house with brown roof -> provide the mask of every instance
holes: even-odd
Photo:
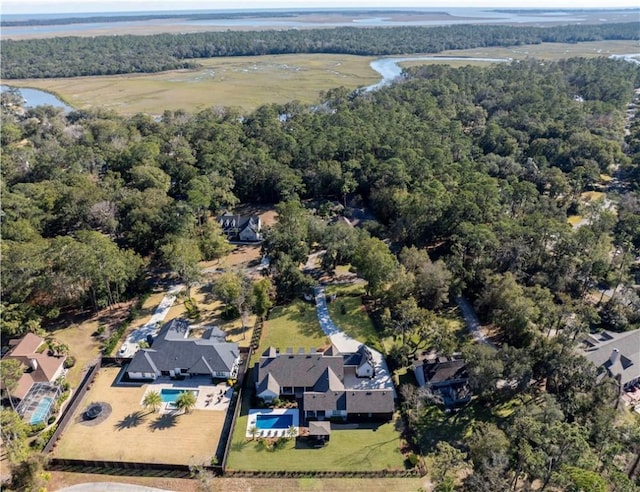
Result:
[[[302,348],[295,354],[291,348],[282,353],[273,347],[267,349],[256,364],[256,396],[266,401],[281,397],[292,397],[297,400],[305,418],[310,419],[340,418],[344,420],[354,418],[371,418],[389,420],[394,412],[394,389],[357,383],[374,378],[374,366],[371,359],[371,354],[365,345],[361,345],[355,353],[339,353],[333,346],[322,352],[312,350],[307,353]]]
[[[37,383],[46,383],[53,382],[64,374],[64,362],[66,357],[49,355],[47,350],[37,352],[45,342],[43,338],[31,333],[27,333],[23,338],[9,341],[10,349],[3,358],[17,360],[23,364],[24,372],[11,396],[16,399],[24,399],[32,388]]]
[[[449,407],[465,403],[470,401],[472,395],[468,385],[468,379],[465,360],[459,357],[442,357],[424,357],[416,359],[412,364],[414,373],[419,386],[429,388],[434,395],[440,398],[445,406]]]

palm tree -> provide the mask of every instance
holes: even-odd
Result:
[[[297,427],[296,427],[292,425],[288,428],[286,433],[288,438],[291,439],[297,436],[298,431]]]
[[[145,396],[143,400],[143,406],[147,409],[151,409],[153,412],[157,412],[161,406],[162,400],[161,394],[157,391],[149,391]]]
[[[189,413],[195,407],[196,403],[196,398],[195,394],[191,391],[184,391],[176,398],[175,405],[177,409],[186,411],[184,413]]]
[[[252,425],[248,430],[251,435],[253,441],[255,438],[258,432],[258,428],[254,425]]]

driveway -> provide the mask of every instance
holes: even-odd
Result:
[[[118,357],[132,357],[139,349],[139,342],[146,340],[148,335],[154,335],[157,331],[175,302],[178,293],[186,287],[182,283],[171,287],[158,306],[154,311],[149,321],[141,327],[135,330],[130,334],[122,345],[118,352]]]
[[[341,353],[351,353],[356,352],[363,343],[349,336],[340,330],[334,323],[329,315],[324,287],[316,287],[314,290],[318,319],[322,330],[330,339],[335,348]],[[383,355],[370,347],[367,347],[372,355],[374,370],[374,377],[370,379],[364,378],[345,378],[344,384],[346,389],[388,389],[393,391],[395,397],[395,389],[391,375]]]
[[[462,297],[456,298],[456,302],[461,311],[468,329],[474,339],[477,343],[481,343],[495,349],[497,348],[494,343],[487,339],[482,330],[480,322],[472,306],[466,298]]]

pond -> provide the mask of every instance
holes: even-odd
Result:
[[[48,105],[64,109],[65,112],[73,111],[74,109],[52,94],[41,90],[30,88],[17,87],[5,85],[0,85],[0,93],[3,92],[8,91],[13,88],[18,90],[20,94],[25,101],[24,106],[26,108],[30,108],[43,105]]]

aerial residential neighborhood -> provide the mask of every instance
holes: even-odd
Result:
[[[460,0],[446,6],[368,6],[357,0],[336,6],[304,0],[294,7],[254,1],[240,6],[226,0],[205,7],[188,0],[179,6],[158,0],[147,8],[137,2],[3,1],[0,77],[1,209],[0,213],[0,489],[17,492],[297,491],[354,492],[636,492],[640,484],[640,12],[636,0],[551,6],[531,0],[519,5],[471,6]]]

